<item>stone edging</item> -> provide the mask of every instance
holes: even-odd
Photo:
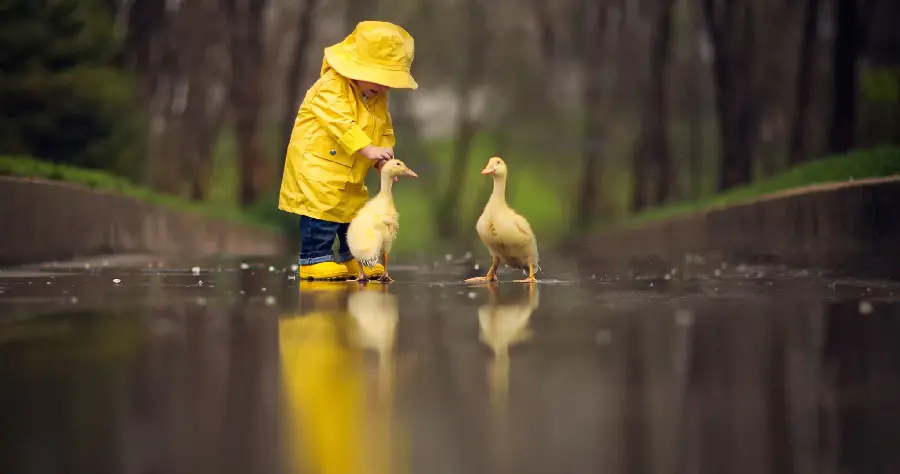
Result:
[[[263,256],[283,254],[287,248],[284,237],[277,232],[206,217],[193,212],[173,210],[133,198],[70,183],[36,179],[0,177],[0,266],[15,265],[69,259],[101,254],[142,253],[204,257],[219,255]]]
[[[793,266],[813,267],[843,272],[852,272],[860,276],[900,277],[900,176],[823,184],[770,194],[753,200],[645,224],[633,228],[592,233],[566,241],[564,251],[579,259],[597,264],[637,259],[657,259],[668,265],[679,265],[687,254],[715,254],[725,258],[750,262],[775,262]]]

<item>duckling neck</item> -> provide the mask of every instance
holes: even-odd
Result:
[[[380,188],[378,195],[383,197],[385,199],[392,201],[392,190],[393,178],[389,175],[385,173],[380,176],[381,183]]]
[[[496,204],[506,204],[505,194],[506,184],[506,178],[494,176],[493,181],[493,190],[490,198],[490,202]]]

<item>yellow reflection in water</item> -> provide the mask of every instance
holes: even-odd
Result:
[[[496,285],[489,286],[489,303],[479,308],[480,340],[491,348],[494,356],[488,367],[490,392],[491,396],[492,426],[495,451],[495,459],[497,469],[504,472],[509,469],[508,440],[509,435],[508,422],[509,372],[510,368],[509,347],[530,340],[532,333],[528,326],[531,315],[538,307],[538,290],[536,284],[528,284],[527,298],[515,304],[499,304]]]
[[[382,285],[369,285],[363,289],[344,283],[300,282],[302,311],[280,319],[279,332],[283,384],[287,409],[287,451],[290,455],[291,472],[309,472],[319,474],[350,474],[399,472],[391,467],[391,406],[393,390],[392,351],[398,316],[397,303],[393,296],[382,292]],[[378,403],[372,407],[367,405],[367,390],[364,354],[364,348],[372,348],[378,355]]]

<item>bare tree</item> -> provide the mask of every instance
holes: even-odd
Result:
[[[459,201],[471,146],[477,130],[477,119],[473,118],[471,113],[473,90],[482,77],[484,66],[484,49],[487,43],[487,29],[484,6],[481,0],[466,0],[465,9],[468,31],[465,37],[465,59],[456,81],[458,108],[457,125],[448,185],[438,203],[437,224],[438,235],[444,238],[456,238],[459,228]]]
[[[633,164],[633,173],[634,189],[632,203],[632,211],[641,211],[647,203],[646,187],[647,183],[646,172],[651,167],[655,167],[655,184],[651,200],[651,204],[661,204],[670,197],[673,170],[667,126],[668,120],[668,103],[666,95],[666,73],[669,56],[674,0],[658,0],[649,69],[649,92],[644,104],[644,111],[642,131],[639,137]]]
[[[834,0],[833,8],[836,27],[833,50],[833,97],[829,148],[832,153],[844,152],[854,146],[857,109],[857,64],[861,45],[859,24],[860,18],[859,0]]]
[[[281,142],[286,147],[290,140],[298,107],[299,107],[301,91],[300,82],[306,62],[307,50],[312,38],[313,28],[312,21],[318,0],[304,0],[298,14],[297,27],[294,33],[295,37],[293,49],[293,57],[287,73],[284,107],[282,114],[282,133]]]
[[[251,205],[257,201],[268,180],[269,166],[263,154],[260,133],[260,114],[263,103],[262,89],[260,79],[263,66],[264,51],[263,44],[263,20],[262,15],[267,0],[222,0],[231,32],[231,69],[230,98],[235,120],[240,179],[240,201],[243,206]]]
[[[807,140],[806,136],[808,124],[809,105],[811,100],[813,83],[811,79],[814,66],[813,62],[819,21],[819,6],[820,0],[805,0],[804,7],[803,26],[798,61],[798,68],[796,77],[794,113],[789,146],[789,156],[790,164],[797,164],[807,159]]]
[[[689,51],[688,56],[686,93],[688,129],[688,169],[690,188],[685,195],[697,199],[702,193],[703,164],[702,160],[703,150],[703,141],[702,124],[704,113],[701,79],[703,68],[699,48],[702,30],[702,24],[696,4],[693,0],[686,0],[685,5],[689,10]]]
[[[760,117],[757,88],[757,69],[755,47],[757,33],[753,15],[753,0],[701,0],[707,28],[713,43],[714,51],[713,75],[716,88],[716,99],[719,118],[719,129],[721,140],[721,161],[717,186],[720,191],[749,182],[752,176],[752,168],[756,151]]]
[[[604,37],[610,5],[606,0],[597,0],[586,4],[583,18],[585,22],[582,62],[584,70],[583,103],[585,119],[583,134],[583,158],[581,180],[578,186],[577,208],[575,218],[576,229],[586,229],[590,224],[594,207],[599,196],[600,142],[603,135],[603,125],[601,115],[601,105],[603,93],[602,76],[602,61],[604,46]]]

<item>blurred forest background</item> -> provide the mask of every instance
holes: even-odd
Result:
[[[231,209],[293,230],[297,219],[276,209],[285,148],[299,102],[318,75],[324,47],[342,40],[361,19],[378,19],[402,24],[417,40],[413,72],[421,88],[391,93],[391,108],[398,139],[396,154],[420,174],[420,180],[403,180],[394,187],[404,224],[399,239],[417,249],[439,241],[475,240],[474,224],[490,192],[491,181],[478,173],[491,155],[504,156],[510,167],[509,199],[545,241],[673,203],[696,200],[776,174],[799,163],[850,150],[900,143],[900,2],[893,0],[291,0],[0,0],[0,154],[99,170],[158,193],[215,209]],[[369,192],[379,189],[373,172]]]

